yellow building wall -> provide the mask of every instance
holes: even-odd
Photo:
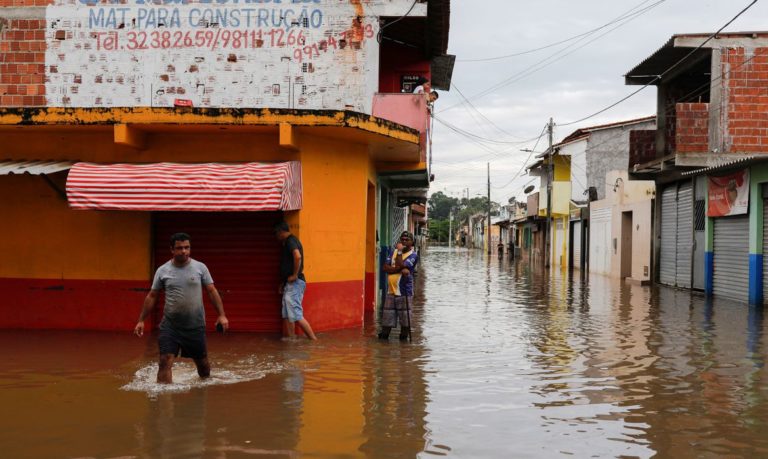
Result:
[[[565,156],[555,155],[554,158],[554,181],[559,182],[565,182],[570,181],[570,156]]]
[[[118,212],[74,211],[69,209],[67,202],[47,184],[42,177],[26,175],[0,176],[0,214],[3,222],[0,240],[0,278],[137,280],[148,278],[150,269],[150,214],[145,212]],[[51,177],[64,189],[64,174],[56,174]]]
[[[299,157],[302,164],[303,184],[303,207],[289,222],[303,243],[306,258],[305,271],[311,282],[326,282],[346,280],[363,280],[366,265],[365,261],[367,210],[367,190],[369,174],[368,150],[365,145],[347,143],[342,140],[307,136],[301,143]]]
[[[367,188],[371,177],[376,178],[375,166],[369,158],[367,145],[349,142],[342,138],[314,136],[298,133],[298,150],[280,148],[276,128],[268,132],[228,134],[220,129],[174,133],[150,134],[148,149],[139,151],[114,144],[112,129],[83,127],[82,132],[62,134],[54,131],[38,135],[3,134],[12,159],[39,158],[101,162],[223,162],[300,160],[302,164],[303,186],[303,209],[286,213],[286,219],[304,245],[306,261],[305,273],[312,282],[362,280],[366,269]],[[151,212],[75,211],[45,183],[43,178],[34,176],[1,176],[0,181],[0,211],[6,224],[0,240],[3,261],[0,265],[0,277],[21,278],[144,280],[151,275]],[[65,188],[65,173],[53,175],[61,189]]]

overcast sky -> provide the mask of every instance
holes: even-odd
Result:
[[[503,142],[513,142],[538,137],[550,117],[555,121],[555,143],[578,128],[655,114],[656,88],[652,86],[617,107],[586,121],[568,126],[556,126],[583,118],[606,107],[640,87],[624,85],[623,75],[659,48],[674,34],[715,32],[749,4],[748,0],[452,0],[449,53],[458,56],[453,76],[454,88],[449,92],[442,91],[435,111],[437,119],[468,132],[461,136],[439,122],[435,122],[432,193],[440,191],[459,198],[467,187],[471,197],[486,193],[486,162],[491,164],[492,200],[505,203],[512,196],[524,197],[523,188],[534,178],[524,175],[512,181],[529,156],[522,148],[534,148],[535,141],[525,144],[473,142],[467,135]],[[768,0],[760,0],[725,31],[749,31],[768,30]],[[467,60],[493,58],[532,50],[584,34],[588,35],[537,52],[485,62],[471,62]],[[503,81],[508,83],[482,97],[477,96]],[[546,137],[542,137],[535,150],[546,150]],[[464,102],[458,91],[467,97],[477,111]],[[624,20],[602,27],[624,15]]]

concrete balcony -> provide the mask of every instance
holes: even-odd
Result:
[[[430,121],[430,117],[425,96],[421,94],[399,93],[379,93],[374,95],[372,110],[372,114],[374,117],[394,122],[404,126],[418,130],[420,134],[421,153],[420,162],[426,162],[427,158]]]

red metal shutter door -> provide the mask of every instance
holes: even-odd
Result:
[[[280,245],[274,236],[273,225],[282,219],[281,212],[229,212],[215,213],[193,212],[158,212],[153,214],[154,228],[154,250],[155,268],[170,260],[170,236],[178,231],[188,233],[191,238],[191,254],[194,259],[206,264],[223,301],[226,314],[230,322],[231,331],[264,332],[280,332],[281,328],[279,285],[279,265]],[[206,322],[209,331],[214,328],[216,313],[205,292]],[[162,315],[158,315],[156,325]]]

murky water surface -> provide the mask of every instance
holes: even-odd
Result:
[[[629,286],[594,275],[584,282],[558,272],[551,276],[525,265],[484,259],[480,252],[432,248],[423,258],[415,303],[414,344],[376,341],[373,322],[363,329],[323,333],[318,343],[282,341],[278,336],[252,335],[209,336],[213,378],[201,383],[189,362],[175,365],[173,386],[155,385],[156,349],[155,337],[132,338],[129,323],[125,333],[0,331],[0,347],[5,357],[0,375],[0,456],[10,458],[144,458],[347,457],[396,458],[445,456],[466,458],[549,457],[768,457],[768,392],[763,311],[727,301],[707,301],[699,295],[671,289]]]

